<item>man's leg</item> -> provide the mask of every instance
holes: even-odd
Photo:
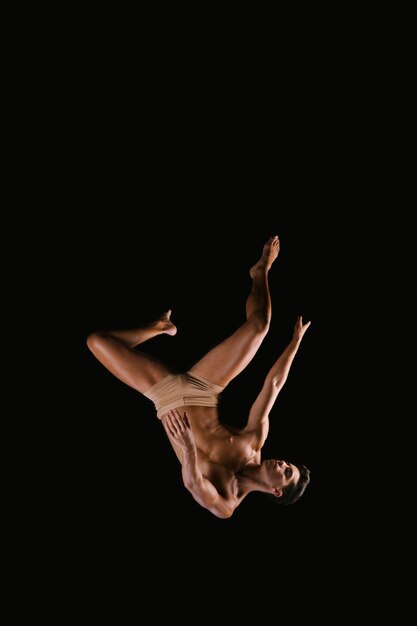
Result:
[[[164,365],[149,355],[133,350],[136,346],[160,334],[176,335],[177,329],[170,319],[171,311],[166,311],[161,318],[142,328],[101,332],[93,332],[87,339],[87,345],[97,359],[113,374],[124,383],[142,393],[147,390],[172,372]]]
[[[191,372],[201,376],[213,383],[224,387],[248,365],[256,353],[268,331],[271,317],[271,302],[268,279],[268,272],[279,253],[280,245],[278,236],[270,238],[268,242],[264,245],[262,254],[258,262],[251,268],[250,273],[253,282],[251,291],[246,302],[246,313],[247,321],[232,335],[213,349],[191,368]]]

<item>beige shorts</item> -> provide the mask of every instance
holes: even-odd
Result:
[[[198,406],[217,407],[219,395],[225,387],[218,386],[199,376],[190,372],[185,373],[169,375],[142,394],[153,402],[157,411],[157,416],[159,419],[170,410],[180,406]]]

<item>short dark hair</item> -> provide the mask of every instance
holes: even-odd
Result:
[[[284,488],[282,496],[278,497],[268,493],[267,495],[273,502],[277,504],[288,505],[295,503],[303,494],[306,488],[310,481],[310,470],[304,465],[301,464],[296,466],[299,469],[300,475],[299,479],[295,485],[291,484]]]

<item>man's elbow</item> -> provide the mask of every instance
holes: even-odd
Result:
[[[212,512],[217,518],[222,519],[227,519],[231,517],[232,517],[234,511],[225,512],[223,511],[212,511]]]
[[[277,375],[279,376],[275,376],[272,380],[272,385],[275,392],[279,392],[281,390],[285,383],[287,379],[287,375]]]

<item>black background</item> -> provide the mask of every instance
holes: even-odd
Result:
[[[335,247],[346,245],[336,232],[325,233],[318,215],[293,207],[280,208],[280,200],[244,198],[241,189],[231,208],[218,188],[218,205],[204,195],[190,175],[193,200],[182,204],[177,197],[166,196],[166,206],[156,208],[151,200],[135,197],[131,210],[115,206],[110,219],[88,221],[81,226],[76,248],[77,268],[70,263],[66,304],[75,308],[69,336],[78,351],[79,363],[71,372],[70,392],[61,389],[72,409],[56,427],[69,454],[66,460],[65,528],[77,559],[92,570],[92,577],[127,567],[154,549],[168,571],[177,572],[177,567],[195,559],[201,564],[212,563],[225,575],[228,567],[250,567],[263,558],[267,564],[315,560],[319,554],[334,558],[333,541],[340,557],[339,532],[350,516],[345,494],[346,445],[350,439],[349,388],[344,382],[346,356],[337,324],[342,323],[340,279],[343,272]],[[276,507],[260,494],[250,494],[229,520],[219,520],[198,505],[183,487],[178,463],[149,401],[112,377],[87,350],[84,339],[93,329],[127,327],[151,320],[169,307],[179,332],[175,337],[161,336],[143,347],[177,369],[186,369],[244,320],[244,305],[250,287],[249,268],[258,259],[264,243],[275,232],[281,237],[281,252],[270,273],[273,316],[270,331],[254,360],[222,395],[221,418],[235,425],[244,425],[249,408],[260,389],[268,369],[289,341],[297,313],[313,322],[296,357],[289,378],[272,411],[270,435],[264,449],[264,458],[277,456],[305,463],[312,471],[312,482],[302,499],[292,507]]]
[[[266,15],[207,11],[203,14],[157,7],[154,16],[143,6],[138,16],[116,11],[20,14],[5,65],[3,256],[2,292],[3,342],[11,351],[3,351],[5,452],[6,516],[12,524],[4,543],[10,548],[17,598],[12,610],[54,615],[54,624],[73,614],[126,621],[122,615],[196,623],[270,618],[288,611],[298,622],[302,613],[339,624],[341,616],[387,611],[399,580],[402,596],[395,610],[404,605],[404,560],[410,554],[408,496],[402,498],[404,450],[414,401],[408,363],[413,326],[409,268],[414,266],[409,183],[411,179],[409,40],[392,15],[309,13]],[[262,495],[250,494],[230,520],[219,520],[197,505],[182,485],[178,464],[148,401],[110,376],[88,352],[84,339],[92,329],[134,325],[172,307],[179,335],[155,339],[148,350],[178,367],[186,367],[244,320],[244,302],[250,285],[248,273],[268,236],[278,233],[283,250],[270,275],[273,312],[271,330],[252,364],[225,392],[220,409],[225,419],[241,424],[271,362],[287,342],[297,313],[313,321],[274,409],[265,453],[304,462],[312,469],[312,484],[294,507],[273,506]]]
[[[276,112],[277,100],[263,82],[249,98],[243,81],[232,88],[226,80],[213,96],[204,81],[195,81],[193,89],[143,91],[109,66],[109,73],[84,71],[71,82],[58,82],[47,112],[48,133],[32,125],[34,137],[33,172],[27,183],[40,208],[24,223],[30,240],[32,224],[42,236],[32,238],[36,261],[27,265],[24,316],[29,308],[38,309],[42,331],[32,338],[32,349],[44,350],[48,365],[37,388],[45,415],[41,422],[15,427],[30,451],[15,474],[25,476],[17,496],[17,566],[25,573],[28,553],[34,551],[33,570],[41,563],[49,578],[87,589],[131,589],[143,574],[150,586],[169,579],[176,589],[192,584],[194,569],[215,568],[218,584],[241,583],[253,572],[267,567],[265,588],[276,589],[276,572],[297,571],[313,581],[320,562],[337,587],[342,565],[352,560],[366,570],[366,554],[356,555],[356,536],[371,544],[372,527],[358,506],[357,473],[363,458],[364,419],[366,376],[357,377],[358,362],[364,360],[359,329],[368,313],[369,265],[362,254],[365,231],[364,209],[375,185],[383,184],[366,154],[373,128],[359,138],[355,114],[335,92],[324,107],[319,83],[304,83],[309,102],[289,96]],[[149,401],[112,377],[89,352],[84,341],[91,330],[132,326],[150,320],[170,307],[179,334],[157,338],[145,348],[178,369],[186,369],[243,322],[245,301],[250,287],[249,268],[258,259],[266,239],[278,233],[282,250],[269,275],[273,312],[270,332],[250,366],[228,387],[222,398],[221,418],[241,426],[269,368],[290,339],[296,315],[313,320],[273,411],[265,454],[305,463],[311,470],[311,484],[302,499],[292,507],[276,507],[260,494],[250,494],[229,520],[219,520],[197,504],[182,485],[178,463]]]

